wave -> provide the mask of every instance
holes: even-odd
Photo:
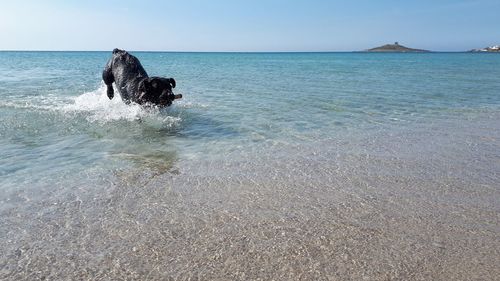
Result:
[[[118,94],[110,101],[106,94],[106,87],[103,82],[96,90],[84,93],[75,97],[50,94],[35,96],[30,95],[20,96],[6,96],[0,103],[0,107],[58,113],[68,117],[75,115],[81,115],[89,122],[102,124],[117,121],[129,121],[146,120],[155,123],[160,123],[169,127],[178,125],[182,121],[181,114],[184,109],[200,107],[205,107],[204,105],[183,101],[176,102],[170,108],[144,107],[134,103],[126,105]]]
[[[0,107],[19,109],[27,109],[43,111],[56,111],[60,108],[61,104],[66,104],[71,101],[71,97],[62,97],[50,94],[43,96],[5,96],[0,102]]]

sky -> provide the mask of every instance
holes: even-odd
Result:
[[[500,0],[359,0],[355,1],[339,0],[166,0],[162,1],[146,0],[135,1],[129,0],[31,0],[15,1],[0,0],[0,50],[111,50],[116,47],[136,51],[356,51],[396,42],[409,47],[439,51],[460,51],[500,44],[500,27],[499,22]]]

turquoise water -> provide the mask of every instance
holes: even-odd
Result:
[[[184,99],[167,110],[146,110],[136,106],[127,107],[118,100],[106,100],[100,75],[110,52],[0,52],[0,114],[2,121],[0,129],[0,153],[3,157],[0,163],[0,184],[4,186],[59,184],[67,180],[73,183],[80,173],[106,174],[115,169],[130,165],[168,168],[180,159],[204,160],[222,157],[227,153],[240,152],[245,157],[275,146],[300,144],[319,139],[327,139],[401,125],[410,127],[417,123],[500,111],[500,78],[498,71],[500,56],[484,54],[369,54],[347,53],[274,53],[270,54],[232,53],[135,53],[151,75],[174,77],[178,82],[177,92],[184,94]]]
[[[345,53],[158,53],[134,52],[150,75],[176,78],[176,93],[184,96],[168,109],[146,109],[107,98],[101,78],[102,69],[112,52],[0,52],[0,238],[0,280],[76,279],[221,280],[422,280],[495,279],[498,273],[500,202],[500,55],[461,53],[395,54]]]

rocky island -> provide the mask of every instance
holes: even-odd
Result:
[[[484,48],[479,49],[475,49],[468,51],[471,52],[500,52],[500,45],[495,45],[497,46],[492,46]]]
[[[396,42],[393,44],[388,44],[378,47],[366,50],[363,52],[431,52],[427,50],[409,48],[399,44],[400,43]]]

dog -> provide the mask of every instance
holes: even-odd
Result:
[[[123,101],[127,104],[133,102],[142,105],[153,105],[161,107],[170,106],[174,100],[182,98],[181,94],[173,94],[172,89],[176,87],[176,82],[173,78],[149,77],[138,59],[124,50],[114,49],[111,57],[107,63],[102,74],[102,78],[107,88],[107,95],[110,100],[114,98],[113,81]]]

